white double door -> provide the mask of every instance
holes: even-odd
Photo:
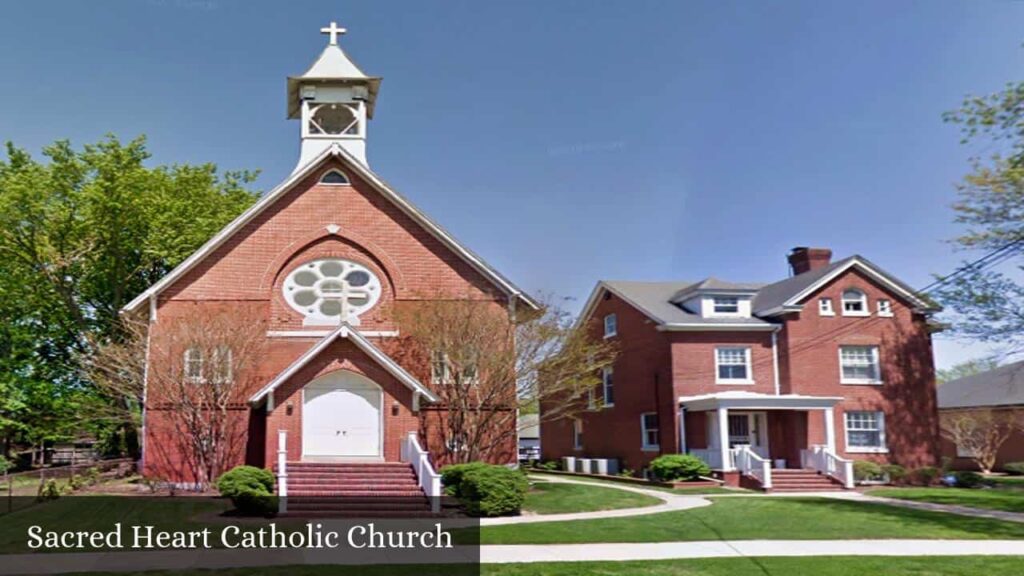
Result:
[[[728,423],[729,443],[730,449],[739,445],[749,445],[754,452],[763,458],[767,458],[769,453],[768,447],[767,416],[764,412],[729,412],[728,417]]]
[[[303,389],[302,436],[303,457],[365,458],[382,456],[382,412],[383,394],[382,389],[366,377],[347,371],[338,371],[326,375],[311,382]]]

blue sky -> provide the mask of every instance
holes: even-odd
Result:
[[[350,30],[341,45],[367,73],[384,77],[376,117],[370,125],[368,155],[373,169],[527,290],[584,298],[597,279],[698,279],[711,275],[735,281],[770,281],[786,276],[786,251],[796,245],[830,246],[838,257],[861,253],[918,287],[967,258],[945,242],[957,233],[949,207],[971,152],[940,116],[970,93],[989,93],[1024,75],[1024,2],[507,2],[250,2],[215,0],[99,1],[7,3],[0,24],[0,138],[34,150],[61,137],[81,145],[111,131],[125,139],[146,133],[156,163],[213,162],[224,168],[261,168],[260,188],[267,190],[288,174],[298,158],[298,124],[285,118],[285,76],[303,72],[326,43],[317,30],[334,18]],[[937,338],[937,363],[941,368],[985,350]]]

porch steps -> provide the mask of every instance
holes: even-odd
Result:
[[[771,473],[772,485],[770,492],[809,492],[842,491],[843,487],[839,482],[826,475],[820,474],[813,470],[785,469],[773,469]]]
[[[324,518],[332,517],[391,518],[400,517],[420,517],[432,515],[430,503],[418,482],[412,467],[406,463],[378,463],[291,462],[287,464],[288,482],[287,516]]]

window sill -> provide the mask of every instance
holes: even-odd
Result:
[[[605,339],[609,339],[617,336],[617,332],[612,332],[614,333],[608,333],[604,334],[603,338]]]
[[[871,315],[870,312],[856,312],[844,311],[841,315],[848,317],[868,317]]]
[[[878,313],[877,315],[878,317],[889,318],[893,318],[895,314],[891,313]]]
[[[601,409],[614,408],[615,406],[614,402],[609,404],[603,404],[605,405],[601,406]]]
[[[861,385],[876,386],[880,386],[884,385],[884,382],[879,380],[855,380],[841,379],[840,384],[843,385]]]
[[[833,312],[819,312],[819,315],[823,317],[834,317],[837,315]]]
[[[715,383],[717,385],[754,385],[756,381],[750,380],[716,380]]]
[[[642,452],[659,452],[660,450],[660,445],[658,446],[642,446],[641,449]]]
[[[847,447],[846,450],[847,453],[854,453],[877,454],[886,454],[890,451],[886,448],[856,447]]]

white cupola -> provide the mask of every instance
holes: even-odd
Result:
[[[331,21],[330,27],[321,28],[321,33],[329,36],[328,44],[318,58],[303,75],[287,78],[288,96],[288,117],[301,119],[301,150],[297,170],[333,144],[338,144],[365,165],[366,161],[366,123],[372,116],[381,78],[367,76],[348,57],[338,45],[338,37],[347,31]]]

